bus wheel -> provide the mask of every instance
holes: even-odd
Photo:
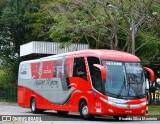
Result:
[[[88,111],[88,106],[86,102],[84,100],[82,103],[81,101],[80,108],[80,114],[83,119],[90,119],[94,118],[94,115],[89,114]]]
[[[33,99],[31,99],[31,103],[30,106],[32,113],[36,114],[38,111],[38,109],[36,107],[36,101],[33,97]]]
[[[68,115],[69,112],[67,111],[57,111],[57,113],[58,115],[63,116]]]

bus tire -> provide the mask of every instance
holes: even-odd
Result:
[[[68,115],[69,112],[67,111],[57,111],[57,114],[60,116],[64,116]]]
[[[39,112],[36,113],[42,113],[46,110],[42,109],[38,109],[37,111]]]
[[[38,109],[36,107],[36,102],[35,98],[32,98],[31,100],[30,107],[33,114],[34,114],[38,113]]]
[[[91,119],[95,118],[94,117],[94,115],[89,114],[88,111],[88,106],[86,102],[84,101],[80,103],[80,114],[82,118],[86,120]]]

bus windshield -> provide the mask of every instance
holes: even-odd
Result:
[[[106,68],[107,72],[107,79],[105,83],[105,91],[108,96],[114,96],[112,97],[131,99],[137,98],[141,98],[145,97],[146,93],[146,90],[144,74],[141,63],[131,62],[125,62],[109,61],[103,60],[102,63],[102,65]]]

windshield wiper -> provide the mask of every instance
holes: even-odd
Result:
[[[112,93],[106,92],[106,95],[110,94],[110,95],[114,97],[119,98],[118,95]]]
[[[124,82],[120,89],[120,90],[117,96],[120,97],[121,94],[123,90],[123,88],[125,84],[125,80],[124,78]]]

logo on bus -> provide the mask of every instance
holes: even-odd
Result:
[[[127,108],[130,108],[130,105],[128,103]]]

